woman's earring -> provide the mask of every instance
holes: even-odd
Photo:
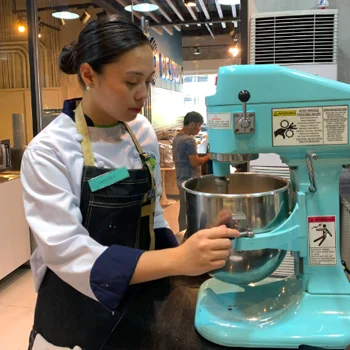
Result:
[[[91,89],[90,85],[89,87],[88,85],[86,88],[87,91],[90,91]]]

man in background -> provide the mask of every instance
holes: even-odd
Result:
[[[202,115],[196,112],[188,112],[184,118],[184,124],[182,129],[176,136],[173,141],[173,159],[175,164],[177,183],[180,195],[180,208],[178,220],[179,226],[179,231],[185,230],[187,228],[186,219],[186,208],[184,191],[181,187],[181,185],[184,181],[194,177],[200,176],[200,167],[209,161],[210,155],[208,154],[200,158],[197,153],[197,144],[193,136],[198,134],[204,121]]]

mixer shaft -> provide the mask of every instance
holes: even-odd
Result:
[[[225,177],[217,177],[215,180],[216,185],[217,189],[217,193],[220,194],[228,194],[229,179]]]

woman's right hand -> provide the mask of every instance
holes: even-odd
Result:
[[[186,240],[183,244],[176,248],[178,254],[177,261],[180,275],[195,276],[203,274],[216,269],[222,268],[225,264],[230,252],[232,245],[231,239],[239,236],[239,232],[236,230],[227,228],[224,224],[220,226],[199,231]]]

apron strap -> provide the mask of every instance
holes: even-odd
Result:
[[[84,162],[85,166],[95,166],[94,158],[93,153],[92,147],[90,139],[89,132],[83,111],[82,104],[81,102],[76,109],[75,112],[75,120],[78,133],[83,137],[82,144],[81,142],[82,147],[82,151],[84,159]]]
[[[82,135],[83,139],[81,144],[84,161],[85,166],[90,166],[94,167],[95,165],[92,147],[89,132],[83,111],[82,102],[78,106],[75,111],[75,120],[78,133]],[[149,216],[150,250],[155,250],[154,216],[155,206],[155,196],[153,196],[151,200],[148,199],[148,193],[144,195],[143,203],[150,201],[148,205],[144,205],[142,209],[142,217]],[[155,193],[155,182],[151,163],[149,161],[150,157],[143,151],[136,137],[131,129],[128,124],[124,123],[126,129],[130,135],[133,142],[140,156],[143,166],[147,168],[151,179],[151,192]]]
[[[131,137],[136,148],[140,156],[143,166],[146,166],[150,175],[151,179],[151,191],[155,192],[155,181],[152,166],[149,160],[150,156],[143,151],[135,135],[127,123],[123,123]],[[145,206],[142,211],[142,216],[146,216],[149,215],[149,221],[150,243],[150,250],[155,250],[155,244],[154,221],[154,213],[156,204],[155,199],[155,194],[149,206]],[[147,195],[145,195],[144,202],[147,201]],[[150,215],[148,214],[153,213]]]
[[[153,174],[152,166],[149,160],[150,158],[150,156],[142,150],[142,149],[135,135],[130,127],[127,123],[123,122],[123,123],[125,126],[132,139],[135,146],[138,152],[143,165],[147,167],[151,175],[152,179],[154,179]],[[152,183],[152,189],[154,189],[155,185],[153,180]]]

